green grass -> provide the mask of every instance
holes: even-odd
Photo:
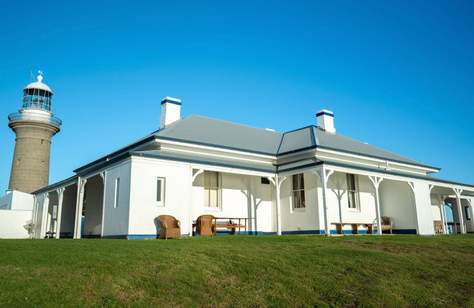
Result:
[[[23,306],[171,306],[308,306],[319,305],[342,306],[474,306],[474,235],[442,237],[394,236],[354,236],[325,238],[321,236],[229,236],[161,241],[157,240],[139,241],[111,240],[0,240],[0,306],[10,307]]]

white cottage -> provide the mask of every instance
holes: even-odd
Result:
[[[200,215],[207,214],[242,225],[241,231],[252,234],[295,234],[382,233],[382,216],[391,220],[393,233],[432,235],[436,233],[465,233],[474,231],[472,204],[474,193],[474,186],[442,180],[432,176],[439,168],[429,166],[338,134],[335,129],[333,112],[323,110],[316,114],[316,124],[282,133],[199,116],[180,117],[181,100],[165,97],[161,104],[161,121],[159,130],[123,148],[75,170],[75,176],[35,191],[31,237],[43,238],[48,234],[62,239],[67,237],[140,238],[157,238],[156,216],[168,214],[180,219],[182,235],[193,235],[193,223]]]

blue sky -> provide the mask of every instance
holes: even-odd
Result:
[[[188,1],[1,1],[0,6],[0,120],[0,142],[0,191],[7,189],[15,136],[7,126],[7,115],[21,107],[21,89],[30,81],[30,72],[40,69],[44,72],[44,81],[54,89],[53,112],[63,120],[62,131],[53,139],[50,182],[71,176],[73,169],[131,142],[158,128],[161,98],[168,95],[183,99],[183,115],[199,114],[281,131],[293,129],[315,123],[315,113],[322,108],[333,109],[338,133],[379,146],[430,165],[442,167],[441,177],[474,184],[473,152],[474,114],[474,1],[247,1]]]

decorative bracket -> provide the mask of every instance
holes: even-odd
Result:
[[[463,191],[463,189],[459,188],[453,188],[454,193],[455,193],[457,198],[460,198]]]
[[[194,183],[194,182],[197,177],[198,176],[203,173],[204,173],[204,170],[202,169],[198,169],[197,171],[193,173],[192,178],[192,183]]]
[[[379,187],[381,183],[384,179],[384,178],[377,176],[368,176],[369,179],[372,183],[375,189],[378,190]]]
[[[282,183],[288,178],[285,176],[281,177],[278,177],[278,183],[276,183],[276,177],[267,177],[267,178],[273,185],[274,186],[276,187],[278,184],[278,187],[280,190]]]

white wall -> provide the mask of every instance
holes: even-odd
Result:
[[[180,163],[162,161],[146,158],[132,157],[130,207],[129,234],[139,236],[152,236],[157,234],[157,228],[155,219],[160,215],[172,215],[181,222],[181,232],[187,235],[189,228],[189,209],[191,205],[189,196],[190,190],[190,180],[191,170],[186,164]],[[158,177],[165,177],[165,199],[163,205],[159,205],[156,199]]]
[[[433,212],[431,206],[431,196],[429,187],[428,183],[423,182],[419,181],[414,181],[414,189],[416,210],[417,224],[417,228],[418,234],[423,235],[434,235]]]
[[[128,234],[129,213],[130,195],[131,160],[130,159],[106,170],[105,200],[104,213],[103,236],[123,236]],[[119,201],[116,208],[114,207],[115,197],[115,183],[117,178],[120,178]]]
[[[77,184],[73,184],[75,185],[67,186],[63,194],[63,205],[61,218],[61,222],[60,235],[62,234],[68,237],[72,237],[74,232],[75,216],[76,205],[77,197]]]
[[[31,210],[8,210],[0,209],[0,238],[7,238],[14,239],[25,238],[29,238],[28,230],[23,227],[31,220]]]
[[[356,178],[358,190],[359,206],[358,210],[349,208],[349,203],[348,199],[346,173],[335,172],[329,179],[328,184],[328,188],[327,199],[329,203],[328,215],[330,223],[339,222],[339,201],[342,214],[342,222],[347,223],[361,223],[376,224],[376,209],[373,186],[368,177],[357,175]],[[343,227],[346,230],[350,230],[352,226],[348,225]],[[330,229],[336,229],[333,224]]]
[[[319,230],[319,218],[317,198],[319,194],[317,190],[317,180],[316,175],[306,172],[308,173],[304,173],[305,201],[306,205],[304,209],[293,209],[292,186],[292,176],[288,176],[281,188],[281,206],[282,228],[282,232],[287,232],[312,231]],[[324,224],[322,228],[324,230]]]
[[[199,175],[194,182],[192,196],[192,216],[194,221],[201,215],[206,214],[210,214],[216,217],[245,218],[250,218],[248,231],[253,231],[255,220],[257,227],[257,232],[276,232],[276,213],[274,203],[274,196],[272,184],[261,184],[261,177],[226,173],[220,173],[221,179],[221,208],[210,208],[204,207],[204,203],[203,174]],[[245,222],[241,221],[242,225]]]
[[[98,175],[87,180],[85,190],[85,224],[84,228],[83,233],[88,236],[101,236],[102,218],[103,190],[103,182],[101,177]]]
[[[261,232],[276,232],[272,185],[261,184],[260,177],[225,173],[220,173],[221,179],[221,207],[217,209],[204,208],[203,175],[198,175],[191,189],[191,166],[186,163],[173,162],[147,158],[133,157],[132,162],[132,176],[129,231],[130,236],[151,236],[157,234],[157,227],[154,219],[163,214],[175,216],[181,223],[181,234],[189,234],[190,226],[190,220],[196,220],[199,215],[210,214],[216,217],[237,217],[244,218],[257,216],[257,229]],[[165,201],[163,205],[159,205],[156,200],[156,182],[158,177],[165,178]],[[252,223],[248,228],[249,232],[254,227]]]
[[[393,222],[393,228],[400,230],[417,230],[417,220],[413,192],[406,182],[395,181],[385,179],[380,185],[380,193],[379,193],[381,212],[381,216],[387,216],[392,218]]]

